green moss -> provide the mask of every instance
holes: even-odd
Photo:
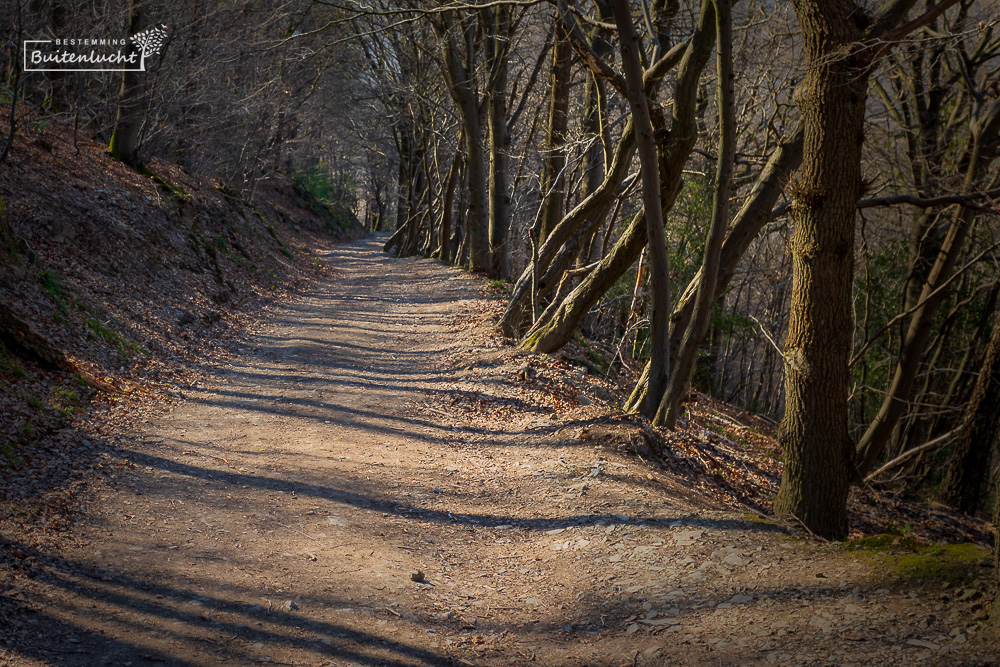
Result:
[[[535,350],[540,336],[539,332],[524,339],[521,344],[518,345],[519,348],[525,350]]]
[[[215,187],[217,191],[226,196],[239,199],[243,199],[240,193],[234,186],[222,184]]]
[[[131,352],[148,355],[148,351],[139,344],[129,340],[120,334],[112,330],[102,323],[92,318],[87,321],[91,338],[102,341],[114,348],[118,350],[120,359],[124,361],[127,357],[127,352]]]
[[[991,552],[984,547],[973,544],[923,544],[903,535],[889,533],[844,543],[843,549],[868,562],[888,576],[902,582],[919,580],[926,581],[942,581],[954,586],[975,578],[980,574],[982,566],[990,562]]]
[[[509,281],[501,279],[490,279],[487,284],[489,289],[493,292],[506,295],[512,294],[513,289],[511,284]]]
[[[118,138],[117,133],[113,133],[109,143],[108,150],[111,156],[116,160],[123,161],[120,149],[118,145]]]

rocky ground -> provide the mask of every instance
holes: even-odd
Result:
[[[882,550],[852,549],[811,539],[766,517],[766,490],[775,480],[774,442],[750,429],[737,414],[694,403],[675,445],[662,463],[650,459],[650,429],[615,412],[616,389],[568,359],[523,355],[503,346],[490,332],[491,302],[482,298],[478,280],[433,261],[392,259],[378,252],[378,241],[365,239],[328,252],[332,276],[278,309],[230,355],[206,368],[200,379],[171,390],[169,405],[136,420],[131,429],[91,427],[99,455],[94,473],[19,510],[6,504],[2,539],[0,665],[478,665],[995,664],[998,649],[979,630],[984,600],[977,575],[989,573],[985,548],[957,547],[928,552],[897,535]],[[739,496],[730,469],[741,469],[760,484]],[[856,515],[865,515],[866,500],[855,499]],[[915,523],[932,524],[928,509]],[[709,434],[713,420],[726,428]]]

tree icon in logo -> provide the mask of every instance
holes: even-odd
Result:
[[[145,71],[145,61],[146,57],[158,54],[166,40],[167,35],[166,26],[150,28],[135,34],[130,39],[140,51],[140,71]]]

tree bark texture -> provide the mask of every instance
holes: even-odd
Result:
[[[489,239],[491,254],[491,275],[506,277],[509,271],[509,259],[510,255],[507,238],[510,225],[510,197],[508,181],[509,160],[508,155],[510,140],[507,116],[508,59],[510,40],[509,30],[511,9],[505,5],[484,11],[484,22],[487,26],[488,36],[486,47],[489,76],[486,94],[486,101],[488,109],[489,157],[488,199],[489,203]]]
[[[572,49],[562,22],[557,16],[555,20],[552,54],[552,67],[546,147],[546,153],[541,184],[541,193],[549,193],[545,200],[538,241],[543,244],[551,231],[561,219],[565,201],[565,179],[566,155],[564,150],[568,126],[569,93],[571,81]]]
[[[715,182],[712,220],[707,236],[692,317],[683,337],[667,390],[659,404],[653,424],[662,424],[673,430],[678,417],[681,403],[687,394],[699,349],[708,331],[711,313],[715,301],[721,254],[729,217],[729,200],[735,155],[736,128],[735,124],[732,55],[732,0],[715,0],[716,13],[718,94],[720,142]]]
[[[465,136],[466,158],[466,177],[468,181],[468,205],[466,222],[470,268],[475,271],[492,272],[489,240],[487,159],[483,139],[482,112],[474,73],[476,28],[475,21],[469,16],[463,16],[461,20],[455,22],[452,12],[444,12],[438,28],[441,40],[448,87],[459,111]],[[459,47],[460,38],[464,44],[464,48]]]
[[[868,64],[851,54],[864,33],[853,17],[861,9],[853,2],[841,0],[795,0],[794,5],[802,31],[808,69],[794,96],[802,115],[805,130],[802,166],[793,190],[794,233],[789,248],[793,263],[792,298],[785,347],[785,414],[778,433],[785,459],[781,488],[774,502],[774,513],[793,515],[814,533],[832,539],[843,539],[847,533],[846,499],[853,470],[854,447],[848,433],[849,362],[851,353],[853,322],[851,304],[856,205],[861,192],[861,154],[868,75]]]
[[[454,155],[446,180],[444,187],[441,217],[439,228],[438,252],[435,257],[443,262],[448,263],[451,256],[452,212],[456,187],[463,157],[460,148]]]
[[[142,72],[125,70],[122,74],[122,82],[119,93],[115,122],[109,146],[109,152],[115,158],[134,168],[140,167],[139,141],[143,120],[145,102],[141,77]],[[139,32],[143,22],[142,0],[129,0],[129,36],[134,35]],[[139,47],[130,40],[127,47],[127,55],[139,54]]]
[[[642,197],[648,242],[651,294],[651,331],[650,335],[651,353],[649,381],[649,396],[643,413],[651,417],[655,414],[667,382],[669,371],[669,339],[668,332],[670,309],[669,286],[669,269],[660,190],[660,178],[657,152],[648,100],[644,92],[639,40],[634,28],[628,0],[614,0],[612,6],[621,44],[621,53],[629,104],[635,128],[642,183]]]

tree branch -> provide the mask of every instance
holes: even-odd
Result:
[[[975,206],[971,202],[1000,196],[1000,190],[992,190],[992,191],[962,195],[944,195],[936,197],[926,198],[905,194],[859,200],[857,204],[858,209],[893,206],[901,204],[908,204],[922,208],[930,208],[953,204],[959,204],[977,211],[985,213],[1000,213],[997,207]],[[772,221],[788,213],[792,206],[793,202],[786,202],[772,209],[771,216]]]

